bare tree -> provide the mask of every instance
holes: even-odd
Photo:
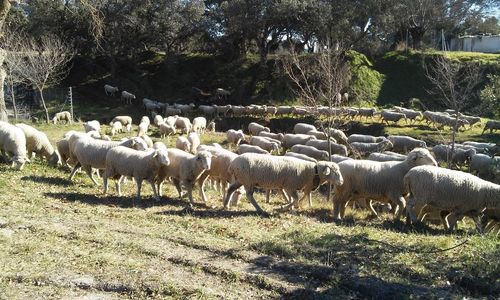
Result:
[[[427,92],[438,96],[444,105],[450,109],[454,110],[455,116],[455,121],[452,130],[451,153],[454,153],[455,143],[457,134],[460,115],[463,110],[470,102],[477,90],[478,85],[482,79],[482,73],[478,64],[473,63],[469,63],[461,65],[452,61],[445,56],[437,56],[431,64],[425,65],[426,78],[431,82],[432,88]]]
[[[7,113],[4,96],[4,81],[6,76],[6,72],[2,67],[4,60],[5,56],[5,52],[0,48],[0,121],[8,121]],[[0,37],[4,36],[3,35],[3,25],[8,13],[10,9],[10,2],[7,0],[0,0]]]
[[[74,55],[74,49],[57,37],[53,36],[41,37],[40,43],[32,39],[27,39],[22,51],[25,62],[19,70],[20,74],[26,81],[34,86],[39,93],[41,102],[46,114],[46,121],[49,122],[49,112],[45,101],[43,92],[46,88],[57,84],[66,77],[70,69],[69,64]]]

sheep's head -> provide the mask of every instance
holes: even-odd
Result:
[[[12,161],[12,167],[13,167],[17,170],[22,170],[26,162],[30,162],[30,161],[27,157],[19,156],[13,156]]]
[[[336,163],[332,162],[321,161],[317,163],[318,172],[323,182],[326,181],[330,183],[338,186],[342,185],[344,181],[342,176],[340,170],[339,166]]]
[[[165,149],[158,149],[154,151],[153,157],[157,159],[157,160],[161,166],[168,166],[170,163],[170,161],[168,157],[168,151]]]
[[[56,124],[58,119],[57,116],[54,116],[52,120],[54,124]]]
[[[203,170],[208,170],[211,168],[211,164],[212,156],[213,156],[210,152],[206,151],[200,151],[196,156],[196,162],[199,167]]]
[[[62,164],[60,156],[58,152],[56,151],[54,151],[50,157],[49,156],[48,163],[49,165],[54,166],[60,165]]]
[[[270,152],[274,152],[278,153],[280,150],[280,146],[276,143],[272,143],[271,150]]]
[[[392,142],[388,140],[385,140],[381,142],[381,146],[383,147],[380,147],[384,150],[391,149],[393,148],[393,144]]]
[[[145,151],[148,147],[146,142],[143,138],[139,137],[135,137],[130,139],[130,147],[136,150],[141,151]]]
[[[422,141],[419,143],[419,147],[422,148],[427,148],[426,142],[424,141]]]
[[[266,127],[264,127],[263,131],[270,133],[268,132],[270,132],[270,128]]]
[[[406,160],[404,161],[408,163],[410,167],[413,167],[423,165],[427,165],[438,166],[437,162],[428,150],[423,148],[414,148],[408,155]]]

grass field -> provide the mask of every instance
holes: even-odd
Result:
[[[348,210],[346,220],[338,225],[331,220],[331,205],[319,191],[314,194],[312,208],[304,207],[298,212],[262,218],[254,214],[254,208],[245,200],[230,211],[222,211],[219,197],[215,191],[209,190],[209,203],[197,204],[193,213],[185,214],[186,199],[178,200],[171,184],[166,184],[162,202],[154,202],[150,186],[143,185],[143,201],[132,206],[135,187],[130,181],[123,187],[124,197],[117,197],[112,184],[110,194],[103,196],[101,187],[95,187],[84,173],[77,174],[74,184],[68,180],[69,170],[50,167],[36,159],[22,171],[14,171],[4,164],[0,165],[0,295],[0,299],[62,298],[68,299],[165,298],[188,299],[237,298],[242,299],[265,298],[327,299],[336,298],[461,298],[465,297],[496,298],[500,292],[500,241],[492,234],[482,236],[476,233],[471,220],[466,220],[457,233],[446,234],[439,225],[408,228],[401,222],[394,222],[387,213],[376,219],[370,219],[365,211]],[[36,125],[55,143],[65,131],[82,128],[80,123],[72,126]],[[408,133],[414,135],[431,135],[434,131],[423,128],[393,126],[384,128],[385,133]],[[256,197],[266,210],[278,208],[283,201],[275,194],[271,204],[265,204],[263,193]],[[223,142],[225,135],[218,133],[204,136],[203,143]],[[460,138],[479,138],[480,128],[463,134]],[[498,140],[499,134],[481,136],[484,140]],[[176,138],[170,138],[166,143],[172,145]]]

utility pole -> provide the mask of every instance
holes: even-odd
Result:
[[[70,85],[69,89],[69,93],[68,98],[69,96],[70,107],[71,119],[74,120],[73,102],[72,92],[72,88]]]

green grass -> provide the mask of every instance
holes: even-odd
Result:
[[[136,187],[129,181],[123,188],[124,197],[117,197],[113,185],[108,195],[102,195],[102,187],[94,187],[86,174],[77,174],[74,183],[68,181],[69,171],[64,168],[53,168],[36,159],[21,172],[12,170],[5,164],[0,165],[0,267],[0,299],[100,297],[200,299],[205,298],[337,298],[404,298],[417,297],[430,298],[495,297],[498,291],[500,243],[493,234],[479,236],[470,220],[465,220],[458,232],[446,235],[439,225],[410,228],[392,220],[390,215],[382,213],[379,219],[371,219],[365,211],[348,209],[345,222],[338,224],[332,223],[331,204],[325,202],[322,194],[314,192],[312,208],[304,207],[296,213],[287,213],[264,219],[255,215],[253,207],[245,200],[229,211],[221,210],[220,196],[209,188],[209,204],[196,204],[194,213],[186,214],[184,210],[187,199],[178,200],[171,184],[165,184],[164,198],[160,203],[153,201],[150,186],[143,185],[143,202],[131,206]],[[47,133],[53,143],[69,129],[81,129],[81,123],[70,126],[37,124],[37,128]],[[273,210],[283,203],[275,194],[271,204],[265,204],[262,192],[255,195],[265,209]],[[204,135],[203,143],[223,142],[225,134]],[[448,251],[439,251],[467,241],[464,245]],[[163,140],[169,145],[173,145],[175,138]]]

